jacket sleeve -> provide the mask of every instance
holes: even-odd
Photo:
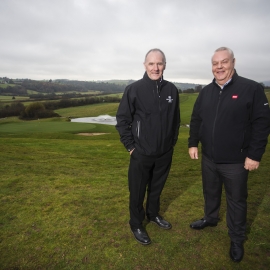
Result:
[[[193,109],[192,116],[191,114],[190,128],[188,142],[188,147],[198,147],[199,141],[199,134],[202,121],[202,120],[199,113],[200,103],[201,95],[202,91],[201,91],[195,102]]]
[[[265,150],[267,144],[268,138],[270,131],[270,113],[269,104],[263,88],[260,84],[258,84],[254,96],[251,117],[251,136],[248,151],[248,157],[253,160],[260,161]]]
[[[132,132],[132,127],[133,117],[135,110],[134,106],[129,96],[130,89],[131,88],[127,87],[124,92],[123,96],[120,102],[116,116],[117,124],[116,123],[116,128],[118,131],[120,136],[120,140],[123,144],[125,148],[129,151],[135,148],[134,142],[134,138]]]

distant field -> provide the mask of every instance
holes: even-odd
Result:
[[[61,92],[57,92],[54,94],[59,95],[63,95],[71,93],[74,93],[84,95],[96,95],[104,93],[101,91],[93,90],[89,90],[84,92],[79,91],[75,91]]]
[[[12,96],[8,96],[0,95],[0,102],[14,102],[18,101],[25,100],[29,99],[29,97],[23,96],[15,96],[17,95]],[[15,97],[15,99],[12,98]]]
[[[6,87],[10,86],[13,87],[11,86],[16,86],[16,84],[0,84],[0,88],[8,88]]]
[[[92,117],[107,114],[111,116],[115,116],[116,114],[117,109],[119,105],[118,103],[97,103],[99,104],[88,105],[76,107],[60,109],[59,110],[55,110],[55,112],[64,117],[78,118],[81,117]]]
[[[32,90],[27,90],[27,93],[30,95],[37,94],[41,94],[39,92]]]
[[[113,94],[105,94],[101,96],[107,97],[106,96],[110,97],[114,97],[121,98],[123,95],[123,93],[117,93]]]

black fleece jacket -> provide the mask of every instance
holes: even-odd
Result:
[[[146,73],[145,73],[142,79],[137,81],[126,87],[116,115],[117,123],[116,128],[120,135],[120,139],[128,151],[132,150],[134,147],[140,154],[147,155],[159,155],[165,153],[171,149],[177,142],[180,123],[179,98],[178,89],[171,83],[162,79],[160,82],[151,80]]]
[[[260,161],[265,150],[270,129],[270,113],[268,101],[263,88],[260,84],[248,79],[238,76],[236,70],[231,80],[222,90],[214,81],[202,89],[194,105],[190,126],[189,147],[197,147],[200,141],[202,145],[202,153],[216,163],[243,163],[246,157],[253,160]]]

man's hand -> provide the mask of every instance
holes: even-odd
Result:
[[[191,159],[198,159],[198,147],[190,147],[189,150],[189,154]]]
[[[251,158],[246,157],[244,167],[246,170],[253,171],[253,170],[258,169],[259,165],[260,162],[250,159]]]
[[[136,148],[133,149],[129,152],[130,154],[131,155],[135,149]]]

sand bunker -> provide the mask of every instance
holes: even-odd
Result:
[[[89,117],[79,118],[71,119],[71,122],[88,123],[106,124],[109,125],[116,125],[116,117],[113,117],[109,115],[99,115],[101,116],[93,117]]]
[[[111,133],[79,133],[76,135],[89,136],[95,136],[100,135],[109,134]]]

